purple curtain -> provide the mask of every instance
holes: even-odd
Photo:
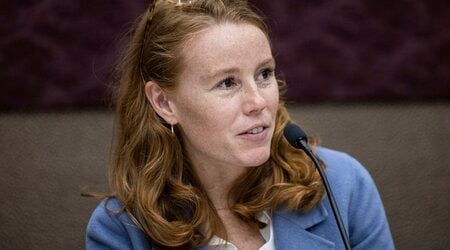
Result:
[[[297,102],[407,100],[450,100],[450,2],[445,0],[428,1],[424,0],[401,1],[371,0],[340,0],[336,1],[306,0],[289,1],[253,0],[254,4],[265,14],[271,29],[278,71],[285,77],[290,87],[286,98]],[[77,0],[17,1],[8,0],[0,2],[0,110],[33,109],[51,109],[63,107],[103,107],[109,103],[113,69],[122,39],[136,17],[141,14],[148,5],[148,1],[108,0]]]

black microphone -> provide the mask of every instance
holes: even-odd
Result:
[[[307,143],[308,139],[306,133],[299,127],[293,123],[289,123],[284,130],[284,136],[292,146],[298,149],[302,149],[311,159],[319,172],[326,190],[327,196],[329,201],[342,239],[346,249],[349,250],[351,249],[347,233],[343,225],[342,219],[339,212],[335,199],[329,184],[326,176],[317,158],[309,147]]]

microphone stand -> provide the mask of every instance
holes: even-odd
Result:
[[[295,142],[297,148],[303,149],[305,153],[309,156],[318,170],[324,184],[327,194],[328,199],[330,203],[339,231],[345,247],[347,250],[351,249],[349,241],[348,236],[344,227],[335,199],[329,184],[326,176],[319,162],[305,140],[299,137]]]

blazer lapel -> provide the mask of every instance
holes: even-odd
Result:
[[[319,204],[306,213],[287,212],[283,209],[276,210],[273,214],[273,219],[274,237],[276,249],[279,250],[290,249],[288,250],[303,249],[335,249],[335,244],[332,242],[322,237],[308,231],[306,230],[328,218],[328,213],[322,203]]]

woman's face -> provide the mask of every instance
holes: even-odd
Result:
[[[275,121],[279,98],[278,88],[274,73],[275,64],[269,43],[264,33],[254,25],[225,23],[210,27],[195,36],[188,44],[184,51],[185,68],[178,77],[179,81],[175,90],[169,94],[169,101],[180,130],[184,146],[194,166],[214,167],[240,167],[257,166],[267,161],[270,155],[270,147],[275,125]]]

